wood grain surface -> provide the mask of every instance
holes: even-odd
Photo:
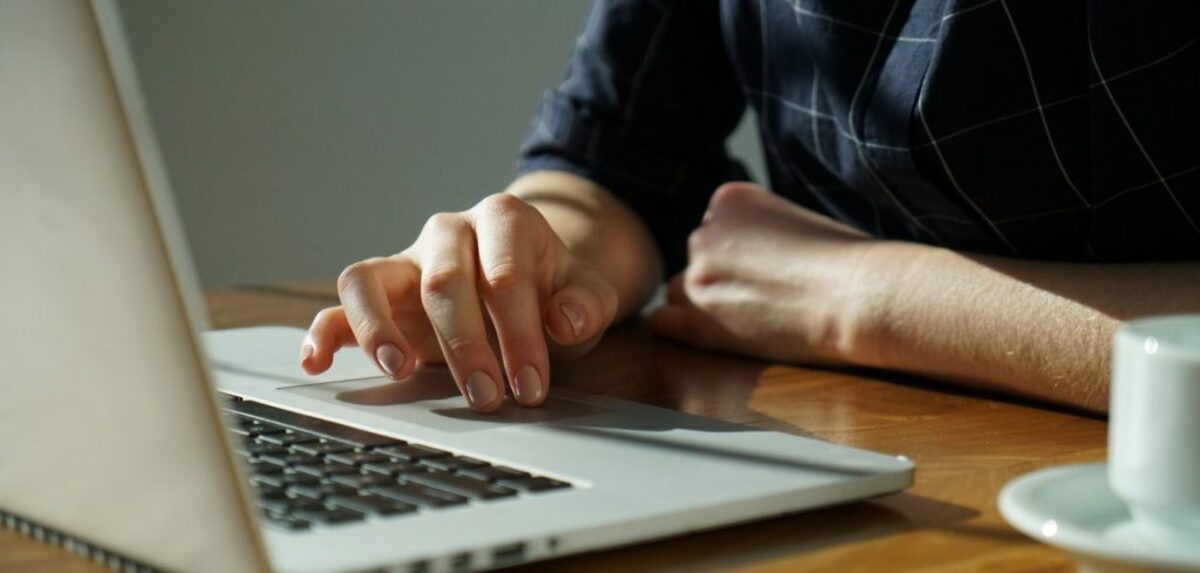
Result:
[[[1070,556],[1026,538],[1006,525],[996,509],[996,497],[1003,484],[1025,472],[1061,464],[1102,460],[1106,454],[1106,422],[1089,415],[880,372],[815,370],[700,352],[655,338],[637,323],[616,327],[592,353],[576,362],[555,365],[552,377],[556,385],[638,401],[758,427],[820,438],[831,442],[907,456],[917,464],[916,485],[906,492],[831,508],[628,547],[528,565],[515,570],[587,572],[689,570],[792,571],[1071,571]],[[207,294],[211,328],[271,324],[305,326],[318,309],[337,303],[331,280],[274,285],[212,289]],[[0,529],[0,572],[96,571],[102,569],[63,550]]]

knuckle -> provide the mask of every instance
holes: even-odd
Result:
[[[683,285],[689,296],[717,282],[721,279],[721,274],[718,268],[710,262],[703,260],[692,262],[685,270]]]
[[[355,287],[360,284],[369,277],[372,272],[373,261],[369,260],[364,260],[352,264],[348,266],[340,273],[337,283],[339,294],[346,292],[347,290]]]
[[[421,284],[421,292],[424,297],[443,297],[448,295],[456,288],[468,279],[466,269],[456,264],[443,264],[430,269],[422,275]]]
[[[521,266],[514,261],[509,260],[494,263],[487,268],[484,273],[484,283],[485,291],[489,293],[506,292],[522,286],[528,281],[527,273],[523,272]]]
[[[371,340],[382,332],[383,328],[383,324],[378,318],[370,316],[364,316],[355,320],[352,326],[353,331],[360,344],[368,344]]]
[[[318,311],[314,317],[313,324],[316,325],[322,325],[326,324],[332,320],[337,311],[337,307],[329,307]]]
[[[529,206],[521,199],[509,193],[496,193],[485,198],[480,204],[489,211],[502,216],[510,216],[525,213]]]
[[[714,213],[718,213],[723,210],[731,208],[745,203],[754,195],[755,190],[752,186],[742,183],[726,183],[717,188],[710,200],[710,210]]]
[[[456,230],[460,229],[466,224],[459,213],[438,212],[428,218],[421,233],[426,233],[436,230]]]
[[[447,336],[442,339],[442,344],[445,354],[458,357],[465,357],[474,354],[480,347],[480,342],[472,337],[462,336]]]
[[[687,240],[687,247],[690,252],[698,252],[704,250],[710,243],[710,233],[706,232],[704,227],[700,227],[690,233]]]

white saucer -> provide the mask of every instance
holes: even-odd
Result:
[[[1105,463],[1096,463],[1052,468],[1026,474],[1008,483],[999,494],[999,511],[1012,526],[1034,539],[1073,553],[1080,570],[1098,572],[1161,571],[1200,572],[1200,539],[1195,548],[1166,549],[1149,544],[1134,526],[1125,504],[1113,494],[1108,485]]]

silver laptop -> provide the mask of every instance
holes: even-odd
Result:
[[[122,568],[188,571],[454,571],[486,569],[632,543],[899,491],[911,485],[913,465],[905,459],[559,389],[538,409],[505,408],[495,416],[471,414],[444,371],[430,368],[401,383],[382,379],[358,353],[345,353],[330,372],[310,379],[297,366],[298,329],[268,327],[203,333],[196,291],[116,10],[108,2],[0,0],[0,364],[0,522]]]

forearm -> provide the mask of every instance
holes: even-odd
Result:
[[[654,240],[637,215],[605,189],[586,179],[569,173],[557,171],[537,171],[519,177],[505,191],[521,198],[539,210],[566,245],[580,260],[594,268],[610,281],[617,291],[619,304],[615,320],[619,321],[640,309],[662,280],[662,266]]]
[[[1011,392],[1099,411],[1107,410],[1112,333],[1126,320],[1146,315],[1200,312],[1200,290],[1195,287],[1200,274],[1200,263],[1094,264],[1050,263],[961,254],[952,251],[902,243],[881,243],[872,259],[880,264],[864,275],[887,283],[875,324],[862,330],[868,333],[857,347],[857,363],[915,373],[972,385]]]

